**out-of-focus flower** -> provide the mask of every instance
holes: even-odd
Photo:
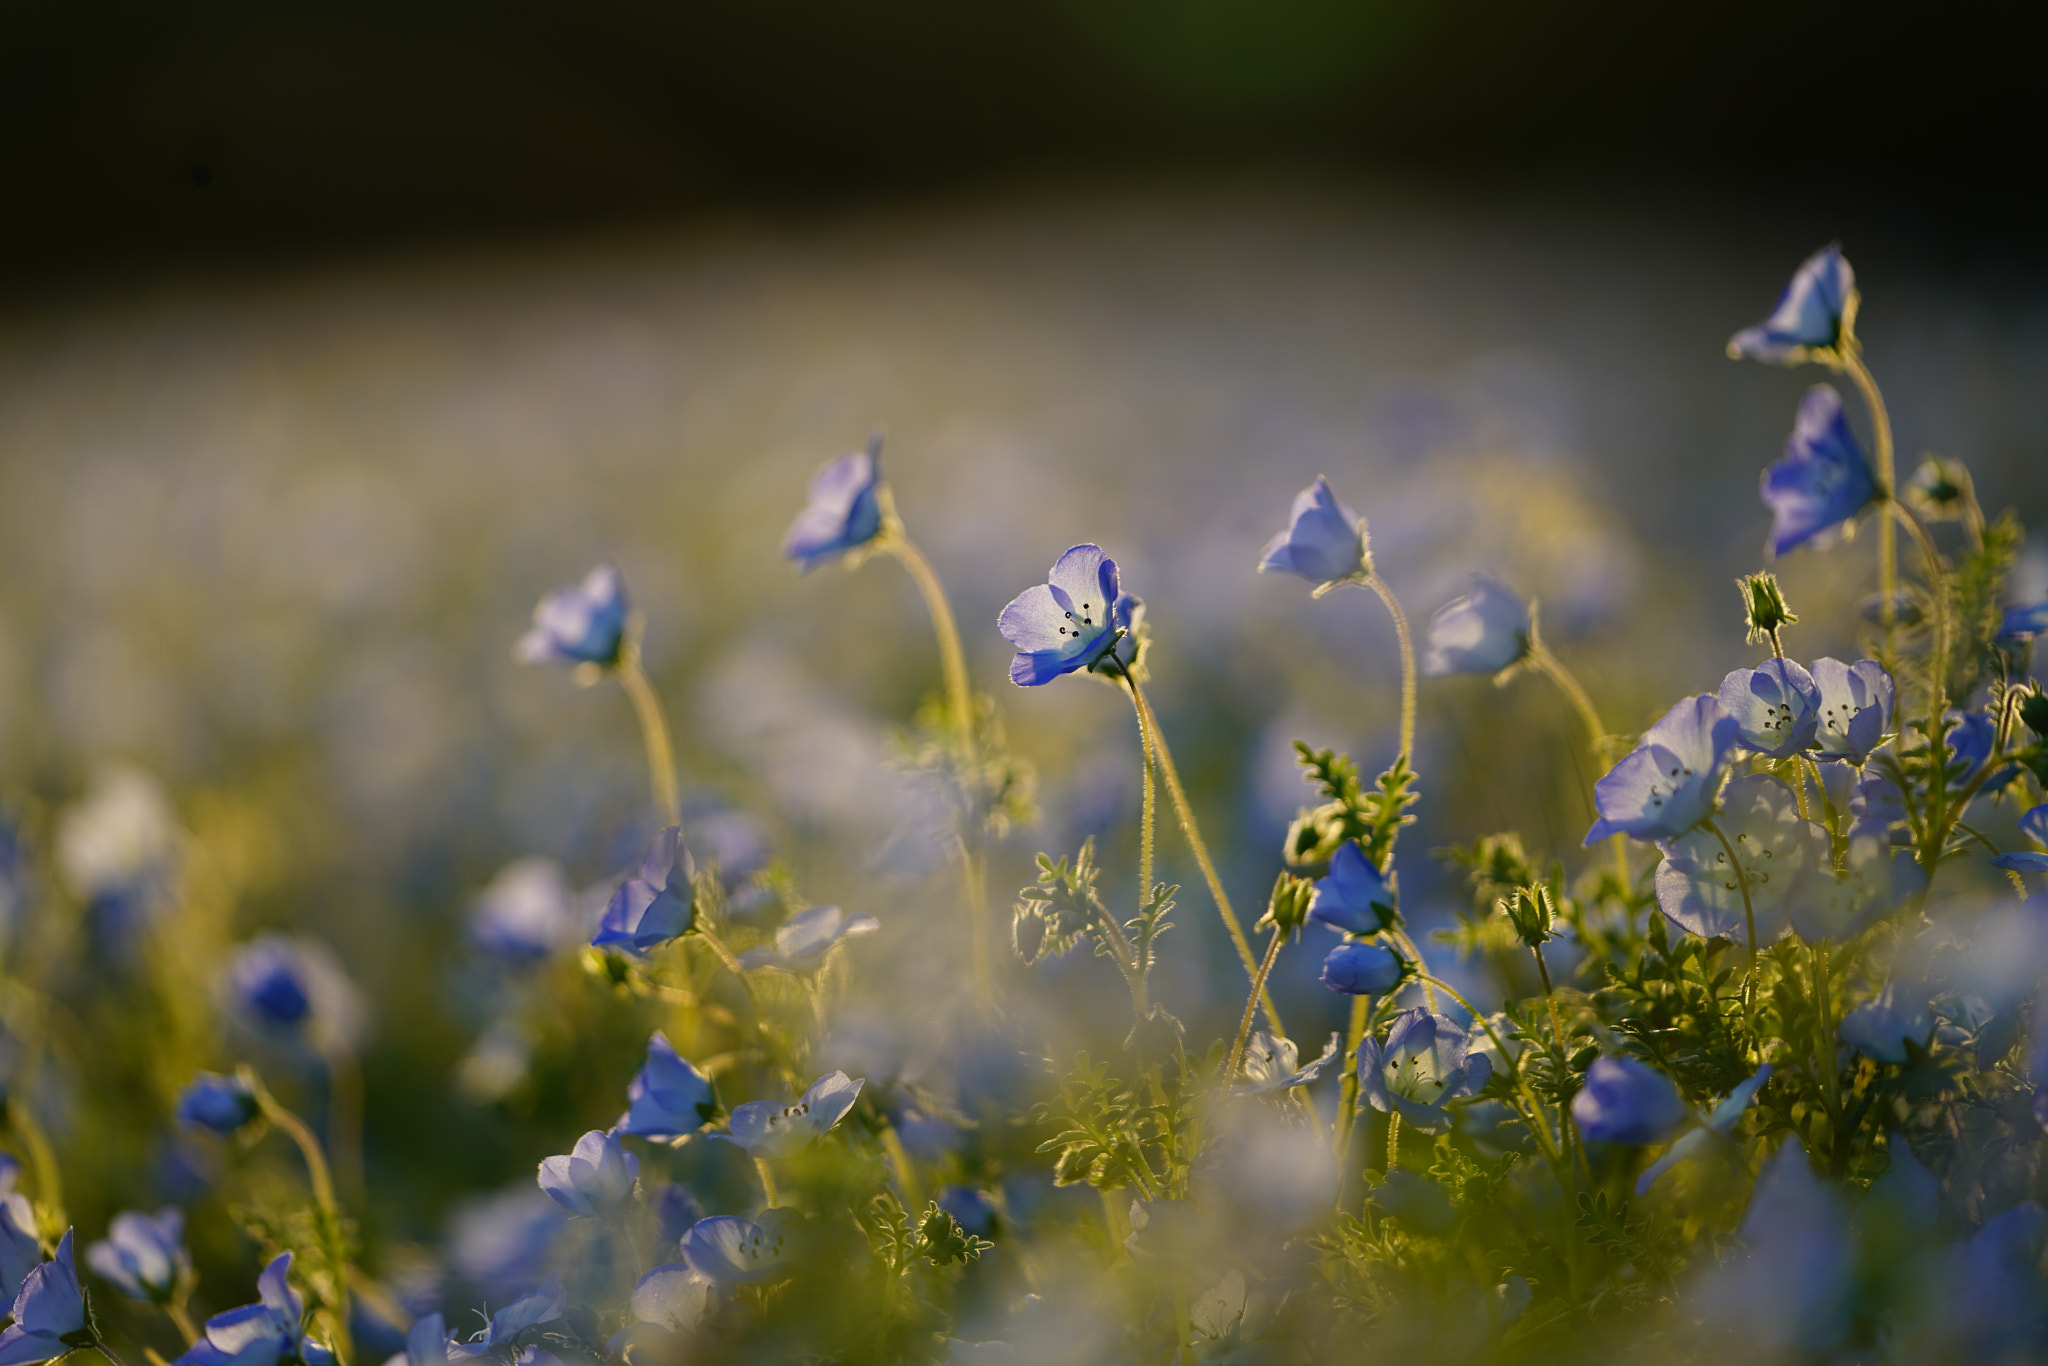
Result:
[[[712,1083],[674,1049],[663,1033],[657,1032],[650,1037],[646,1063],[628,1085],[629,1110],[616,1124],[616,1131],[660,1141],[679,1139],[701,1128],[717,1110]]]
[[[1318,586],[1318,593],[1364,572],[1366,551],[1362,519],[1336,499],[1325,477],[1320,476],[1293,501],[1289,526],[1272,539],[1262,551],[1258,572],[1286,572],[1295,574]]]
[[[437,1311],[417,1319],[406,1335],[402,1357],[407,1366],[448,1366],[449,1361],[462,1359],[450,1350],[455,1346],[448,1336],[443,1316]],[[397,1366],[397,1360],[386,1362],[386,1366]]]
[[[645,1352],[657,1360],[679,1359],[682,1348],[678,1341],[696,1329],[709,1310],[714,1283],[691,1268],[686,1262],[661,1264],[643,1275],[635,1285],[628,1303],[635,1321],[613,1336],[609,1344],[612,1353],[639,1360]]]
[[[1825,656],[1814,661],[1810,674],[1820,693],[1817,737],[1821,756],[1860,764],[1881,744],[1890,727],[1895,690],[1893,678],[1877,661],[1865,659],[1849,665]]]
[[[631,612],[622,576],[617,565],[607,562],[591,570],[579,584],[549,592],[535,605],[532,628],[516,642],[515,655],[521,662],[608,666],[617,663]]]
[[[1333,1032],[1325,1049],[1319,1057],[1305,1065],[1298,1065],[1298,1047],[1294,1041],[1259,1031],[1247,1041],[1242,1064],[1245,1083],[1234,1087],[1232,1093],[1240,1095],[1260,1094],[1306,1085],[1316,1080],[1342,1050],[1341,1036]]]
[[[851,1079],[838,1070],[815,1081],[795,1104],[781,1107],[768,1102],[752,1102],[734,1108],[728,1125],[729,1133],[716,1136],[743,1147],[756,1158],[785,1158],[803,1150],[836,1125],[851,1110],[865,1079]]]
[[[1903,898],[1924,890],[1928,880],[1909,847],[1894,849],[1886,833],[1852,825],[1844,865],[1839,875],[1826,860],[1815,860],[1806,869],[1786,902],[1786,912],[1793,929],[1808,942],[1847,939],[1873,920],[1895,909]]]
[[[1784,455],[1765,469],[1760,480],[1760,495],[1774,516],[1769,548],[1772,555],[1782,555],[1846,524],[1877,498],[1878,490],[1867,460],[1847,424],[1838,392],[1830,385],[1814,385],[1802,399]]]
[[[83,1294],[75,1269],[71,1230],[66,1229],[53,1259],[28,1273],[12,1303],[13,1323],[0,1334],[0,1366],[17,1366],[57,1358],[94,1341],[88,1325]]]
[[[1686,1106],[1671,1081],[1645,1063],[1630,1057],[1605,1056],[1595,1059],[1587,1073],[1584,1084],[1571,1101],[1571,1115],[1583,1137],[1595,1141],[1638,1146],[1659,1142],[1686,1120]]]
[[[1407,978],[1409,966],[1399,954],[1386,945],[1376,942],[1346,941],[1335,948],[1325,957],[1320,976],[1321,983],[1331,990],[1351,995],[1378,996],[1393,990]]]
[[[518,1350],[526,1345],[522,1339],[534,1329],[562,1318],[567,1308],[567,1299],[559,1274],[551,1274],[539,1288],[515,1299],[492,1316],[486,1329],[470,1341],[454,1345],[449,1355],[458,1360],[486,1356],[513,1357],[524,1363]]]
[[[85,1259],[95,1272],[130,1298],[159,1303],[167,1302],[192,1266],[183,1244],[184,1222],[183,1212],[174,1206],[162,1208],[155,1217],[135,1210],[118,1213],[111,1222],[107,1239],[89,1245]]]
[[[1328,875],[1318,881],[1308,915],[1323,924],[1349,934],[1370,935],[1390,927],[1397,921],[1398,891],[1393,882],[1373,865],[1356,840],[1343,843],[1331,858]]]
[[[1684,834],[1712,815],[1717,794],[1737,740],[1738,725],[1714,694],[1700,694],[1675,704],[1641,739],[1637,747],[1595,784],[1595,802],[1599,817],[1584,840],[1587,846],[1620,832],[1645,841],[1671,838]]]
[[[680,836],[680,827],[670,826],[657,833],[644,855],[637,875],[621,883],[608,902],[592,944],[596,947],[619,947],[637,956],[688,931],[694,922],[694,863]]]
[[[691,846],[707,861],[715,864],[721,881],[729,887],[736,886],[767,865],[770,854],[769,838],[760,821],[745,812],[711,805],[685,813],[685,824]]]
[[[1432,617],[1427,630],[1427,648],[1420,665],[1425,675],[1496,674],[1525,659],[1532,649],[1533,623],[1527,602],[1494,575],[1476,574],[1469,592],[1440,608]]]
[[[2012,606],[2005,609],[1997,638],[2001,642],[2030,640],[2037,635],[2048,634],[2048,600],[2035,603]]]
[[[1941,1194],[1940,1181],[1917,1157],[1903,1135],[1893,1131],[1887,1140],[1890,1163],[1888,1170],[1871,1185],[1871,1198],[1877,1203],[1892,1210],[1905,1226],[1922,1232],[1931,1229],[1939,1215]]]
[[[1853,271],[1836,244],[1830,244],[1801,263],[1766,321],[1735,333],[1726,344],[1728,357],[1789,365],[1812,359],[1815,352],[1831,351],[1839,347],[1845,319],[1850,317],[1856,294]]]
[[[167,898],[176,871],[181,834],[168,799],[156,779],[142,769],[121,765],[99,771],[83,799],[63,812],[58,825],[55,852],[59,874],[92,914],[96,930],[119,945],[124,944],[135,922]]]
[[[673,1248],[694,1224],[704,1217],[703,1207],[694,1194],[682,1185],[671,1183],[664,1186],[649,1203],[655,1218],[657,1246]]]
[[[2048,872],[2048,804],[2042,804],[2032,808],[2021,816],[2018,823],[2019,832],[2043,852],[2015,851],[1992,859],[1993,866],[2012,871],[2029,872]]]
[[[1833,870],[1826,828],[1799,816],[1795,794],[1786,783],[1768,774],[1749,774],[1729,782],[1717,824],[1722,835],[1700,828],[1659,844],[1665,855],[1654,880],[1660,909],[1677,927],[1705,938],[1724,936],[1739,944],[1747,941],[1749,916],[1754,915],[1757,935],[1767,943],[1787,925],[1787,902],[1810,869]],[[1730,865],[1729,845],[1741,868]]]
[[[1878,997],[1847,1012],[1837,1028],[1840,1039],[1874,1060],[1900,1064],[1908,1060],[1907,1043],[1924,1049],[1933,1030],[1933,1021],[1924,989],[1895,981],[1888,983]]]
[[[260,1107],[254,1094],[239,1078],[201,1071],[180,1095],[176,1116],[180,1124],[208,1129],[224,1137],[231,1136],[257,1117]]]
[[[539,1165],[538,1180],[540,1188],[570,1213],[580,1216],[603,1217],[613,1214],[631,1200],[638,1175],[637,1157],[626,1150],[614,1134],[604,1131],[589,1131],[580,1138],[570,1154],[547,1157]]]
[[[1192,1200],[1169,1199],[1133,1200],[1129,1210],[1129,1219],[1132,1232],[1125,1240],[1125,1250],[1137,1261],[1157,1266],[1163,1264],[1186,1266],[1201,1263],[1205,1252],[1215,1244],[1218,1233]]]
[[[1385,1113],[1398,1113],[1405,1123],[1424,1133],[1437,1134],[1450,1128],[1451,1118],[1446,1106],[1452,1101],[1477,1094],[1491,1077],[1491,1066],[1485,1054],[1468,1052],[1468,1032],[1451,1019],[1419,1007],[1404,1012],[1394,1021],[1384,1045],[1370,1035],[1361,1041],[1356,1058],[1362,1094],[1372,1107]]]
[[[1738,1236],[1748,1255],[1713,1269],[1703,1280],[1694,1305],[1710,1322],[1739,1325],[1746,1347],[1757,1352],[1797,1349],[1823,1355],[1838,1342],[1847,1324],[1854,1250],[1847,1219],[1838,1199],[1815,1179],[1801,1144],[1792,1138],[1769,1160],[1757,1182]]]
[[[1951,1359],[1979,1362],[2010,1362],[2037,1358],[2043,1341],[2048,1339],[2048,1294],[2044,1294],[2041,1266],[2044,1242],[2048,1240],[2048,1212],[2028,1199],[1989,1219],[1967,1242],[1949,1250],[1944,1281],[1947,1329],[1960,1353]]]
[[[949,1185],[941,1190],[936,1199],[938,1204],[966,1233],[985,1238],[994,1232],[997,1221],[997,1206],[987,1193],[969,1186]]]
[[[1096,544],[1082,544],[1065,551],[1049,572],[1048,582],[1026,590],[1010,602],[999,615],[998,630],[1017,650],[1009,670],[1012,681],[1021,686],[1040,686],[1064,674],[1098,665],[1134,626],[1138,600],[1121,591],[1117,566]]]
[[[14,1173],[10,1172],[7,1187],[0,1195],[0,1299],[11,1300],[18,1293],[27,1275],[43,1262],[34,1209],[27,1197],[12,1187]]]
[[[487,1301],[506,1302],[546,1275],[571,1221],[566,1211],[531,1182],[523,1182],[482,1199],[465,1202],[451,1219],[447,1239],[449,1268]]]
[[[879,490],[882,437],[876,432],[865,451],[844,453],[826,464],[813,477],[808,490],[808,502],[789,527],[781,550],[785,557],[796,561],[803,574],[873,540],[882,531],[883,521]]]
[[[718,1216],[698,1221],[680,1241],[684,1262],[697,1277],[721,1286],[762,1283],[780,1278],[786,1271],[785,1263],[790,1251],[787,1231],[765,1218],[761,1223],[733,1216]]]
[[[1821,691],[1812,676],[1796,662],[1776,658],[1763,662],[1757,669],[1734,669],[1723,679],[1718,699],[1737,722],[1739,743],[1768,757],[1781,758],[1803,751],[1811,745],[1820,723]]]
[[[273,1260],[258,1278],[259,1302],[223,1312],[207,1320],[202,1337],[172,1366],[273,1366],[296,1361],[308,1366],[335,1366],[331,1349],[306,1337],[302,1327],[304,1312],[303,1300],[289,1285],[288,1276],[292,1254],[286,1251]]]
[[[558,862],[545,856],[516,859],[500,869],[471,905],[468,923],[471,942],[494,956],[515,962],[541,961],[575,938],[579,927],[576,899]]]
[[[235,1014],[259,1029],[284,1035],[311,1029],[323,1037],[352,1044],[362,1025],[360,996],[324,944],[266,933],[237,949],[226,973],[227,992]]]
[[[818,966],[828,951],[843,939],[873,932],[881,927],[872,915],[861,914],[846,916],[838,906],[813,907],[791,917],[776,929],[774,943],[748,951],[740,956],[743,966],[750,968],[772,964],[795,970],[804,970]]]
[[[1641,1174],[1634,1190],[1638,1198],[1643,1197],[1662,1175],[1701,1147],[1712,1137],[1727,1138],[1753,1101],[1756,1094],[1772,1075],[1773,1067],[1766,1063],[1748,1079],[1734,1088],[1709,1114],[1703,1124],[1682,1134],[1661,1157]]]

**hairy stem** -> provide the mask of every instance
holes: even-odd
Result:
[[[754,1164],[763,1187],[766,1208],[773,1209],[778,1207],[778,1196],[775,1182],[769,1162],[765,1158],[755,1157]]]
[[[1756,926],[1746,870],[1741,863],[1733,846],[1715,822],[1710,818],[1702,823],[1720,842],[1727,856],[1743,901],[1745,916],[1748,962],[1743,991],[1745,1019],[1754,1044],[1756,1040],[1754,1009],[1758,951]]]
[[[1360,581],[1377,594],[1390,614],[1396,629],[1402,665],[1401,704],[1399,732],[1399,753],[1402,759],[1412,761],[1417,702],[1417,673],[1410,629],[1406,615],[1392,592],[1376,574],[1368,574]]]
[[[1565,695],[1587,730],[1587,744],[1597,773],[1606,765],[1605,739],[1608,733],[1590,697],[1572,672],[1540,641],[1532,641],[1529,662],[1552,681]],[[1616,871],[1625,895],[1632,879],[1625,835],[1617,834],[1609,840]]]
[[[362,1208],[366,1191],[363,1148],[364,1103],[362,1075],[359,1062],[345,1041],[334,1037],[322,1050],[329,1083],[328,1149],[332,1156],[339,1188],[351,1205]]]
[[[1851,338],[1844,340],[1842,367],[1861,392],[1873,424],[1877,479],[1881,498],[1891,499],[1894,489],[1894,456],[1892,432],[1887,406],[1873,377],[1862,359],[1860,346]],[[1879,539],[1880,615],[1885,666],[1896,667],[1896,536],[1890,518],[1879,517]]]
[[[1226,1082],[1236,1078],[1250,1032],[1255,1010],[1285,936],[1284,932],[1276,926],[1259,966],[1249,993],[1224,1074]]]
[[[1360,994],[1352,999],[1346,1038],[1345,1069],[1340,1085],[1339,1103],[1334,1125],[1334,1148],[1340,1163],[1347,1152],[1355,1119],[1360,1086],[1357,1069],[1357,1055],[1370,1021],[1371,999]]]
[[[642,731],[654,807],[664,827],[679,825],[680,815],[677,774],[669,732],[661,705],[639,662],[638,646],[629,641],[623,648],[614,674],[632,702]]]
[[[351,1366],[355,1358],[349,1323],[349,1289],[346,1278],[348,1259],[342,1231],[342,1221],[329,1162],[316,1135],[299,1116],[282,1106],[251,1073],[244,1073],[264,1118],[294,1141],[302,1157],[320,1216],[320,1228],[327,1258],[335,1273],[329,1326],[334,1338],[333,1346],[339,1366]]]
[[[27,1107],[18,1097],[10,1096],[5,1103],[8,1126],[22,1141],[26,1149],[36,1184],[35,1194],[41,1203],[61,1215],[63,1204],[61,1173],[46,1135]]]

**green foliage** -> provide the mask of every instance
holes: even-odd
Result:
[[[2000,652],[1992,643],[2002,624],[2004,587],[2024,539],[2024,533],[2010,510],[1982,528],[1981,538],[1956,558],[1951,577],[1951,608],[1952,638],[1946,695],[1951,698],[1964,698],[1985,678],[2002,676]]]
[[[1054,1155],[1054,1181],[1059,1185],[1086,1183],[1107,1191],[1135,1185],[1148,1198],[1183,1195],[1194,1154],[1194,1077],[1184,1056],[1146,1068],[1143,1076],[1131,1081],[1112,1075],[1106,1063],[1094,1062],[1083,1051],[1059,1083],[1058,1099],[1035,1106],[1032,1117],[1040,1124],[1057,1126],[1059,1132],[1038,1146],[1037,1152]]]

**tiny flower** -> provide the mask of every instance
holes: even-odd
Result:
[[[1820,755],[1861,764],[1882,741],[1890,727],[1895,688],[1891,675],[1875,660],[1861,660],[1849,665],[1825,656],[1814,661],[1810,674],[1820,693],[1818,737]]]
[[[1685,833],[1713,814],[1714,801],[1738,737],[1738,724],[1715,695],[1701,694],[1681,701],[1642,736],[1637,748],[1596,783],[1594,800],[1600,816],[1583,841],[1587,846],[1620,832],[1645,841],[1671,838]]]
[[[1583,1137],[1595,1141],[1639,1146],[1660,1141],[1686,1120],[1686,1106],[1670,1080],[1635,1058],[1604,1056],[1593,1061],[1581,1090],[1573,1097],[1570,1108],[1573,1119]]]
[[[231,1136],[257,1117],[260,1107],[253,1092],[241,1079],[202,1071],[181,1094],[176,1113],[177,1120],[185,1126],[206,1128],[224,1137]]]
[[[778,1279],[786,1273],[785,1260],[790,1250],[787,1233],[765,1217],[761,1223],[733,1216],[718,1216],[698,1221],[680,1241],[684,1262],[695,1276],[717,1285],[756,1284]]]
[[[1040,686],[1065,673],[1097,666],[1132,628],[1139,601],[1121,591],[1117,566],[1097,545],[1085,544],[1073,547],[1060,557],[1049,573],[1048,582],[1026,590],[1003,609],[998,619],[998,631],[1018,649],[1009,671],[1012,681],[1021,686]]]
[[[815,1081],[795,1105],[777,1106],[768,1102],[753,1102],[736,1107],[729,1120],[729,1133],[717,1136],[747,1149],[756,1158],[786,1158],[804,1149],[830,1130],[851,1110],[865,1079],[851,1079],[838,1070]]]
[[[1679,1137],[1659,1159],[1639,1177],[1635,1189],[1638,1199],[1646,1194],[1662,1175],[1714,1137],[1726,1139],[1753,1101],[1756,1094],[1772,1075],[1773,1067],[1766,1063],[1748,1079],[1734,1088],[1710,1113],[1702,1126],[1691,1129]]]
[[[538,1181],[540,1189],[573,1215],[601,1217],[615,1213],[631,1199],[639,1173],[636,1156],[627,1151],[612,1132],[589,1131],[580,1138],[571,1154],[547,1157],[539,1164]]]
[[[1726,345],[1729,358],[1747,358],[1774,364],[1797,364],[1812,357],[1813,352],[1834,351],[1840,344],[1846,319],[1852,322],[1856,296],[1854,273],[1837,244],[1830,244],[1802,262],[1765,323],[1737,332]]]
[[[821,468],[809,484],[809,502],[790,525],[781,551],[785,557],[796,561],[804,574],[873,540],[882,530],[883,518],[880,497],[881,474],[879,460],[883,437],[876,432],[866,451],[844,453]]]
[[[1759,937],[1773,940],[1787,922],[1787,904],[1808,868],[1833,869],[1826,829],[1798,815],[1796,796],[1784,782],[1768,774],[1750,774],[1729,783],[1717,825],[1728,843],[1711,831],[1699,828],[1659,844],[1666,857],[1656,873],[1655,885],[1660,909],[1680,929],[1709,939],[1719,935],[1738,943],[1747,942],[1747,922],[1753,915]]]
[[[791,917],[776,929],[774,944],[750,950],[741,956],[742,965],[749,968],[770,964],[798,970],[819,966],[828,951],[843,939],[874,932],[881,927],[872,915],[862,914],[847,917],[838,906],[813,907]]]
[[[19,1292],[27,1275],[43,1262],[36,1217],[29,1199],[10,1187],[0,1197],[0,1300],[11,1301]]]
[[[618,1121],[615,1131],[661,1141],[677,1140],[701,1128],[717,1109],[711,1082],[675,1050],[663,1033],[657,1032],[650,1038],[646,1064],[628,1085],[629,1111]]]
[[[332,1350],[303,1336],[304,1305],[301,1296],[289,1286],[288,1276],[292,1254],[286,1251],[271,1261],[258,1278],[259,1302],[215,1315],[206,1322],[203,1335],[173,1366],[275,1366],[284,1362],[303,1362],[307,1366],[335,1366]]]
[[[2032,807],[2019,819],[2018,826],[2021,834],[2043,852],[2017,851],[2005,854],[1991,860],[1994,867],[2017,872],[2048,872],[2048,803]]]
[[[1347,941],[1340,944],[1327,955],[1322,967],[1320,979],[1329,990],[1356,996],[1378,996],[1394,990],[1408,977],[1409,965],[1394,950],[1378,942]]]
[[[1363,1095],[1372,1107],[1385,1113],[1398,1113],[1405,1123],[1426,1134],[1442,1133],[1451,1126],[1447,1103],[1477,1094],[1491,1078],[1491,1066],[1484,1053],[1468,1052],[1468,1033],[1451,1019],[1418,1007],[1398,1015],[1384,1044],[1369,1035],[1361,1041],[1357,1055],[1357,1069]]]
[[[644,855],[637,875],[621,883],[610,899],[592,943],[595,947],[617,946],[637,956],[688,931],[695,921],[694,862],[681,840],[679,827],[670,826],[657,833]]]
[[[1845,525],[1880,495],[1867,461],[1846,422],[1839,393],[1830,385],[1814,385],[1802,399],[1784,455],[1765,469],[1760,480],[1760,495],[1774,515],[1769,551],[1778,556]]]
[[[2009,607],[2005,609],[1997,638],[2001,642],[2030,640],[2037,635],[2048,634],[2048,599],[2040,602]]]
[[[521,858],[505,865],[472,903],[468,922],[471,941],[490,955],[513,962],[534,962],[546,958],[577,934],[577,906],[560,864],[546,857]]]
[[[1822,690],[1806,669],[1791,660],[1774,658],[1763,662],[1757,669],[1734,669],[1722,680],[1718,699],[1737,722],[1739,743],[1771,758],[1784,758],[1810,747],[1821,723]]]
[[[1471,590],[1437,610],[1429,624],[1421,672],[1431,675],[1466,674],[1497,674],[1529,657],[1535,628],[1527,602],[1499,579],[1484,573],[1475,576]]]
[[[516,643],[515,656],[524,663],[588,664],[606,668],[618,662],[631,610],[618,566],[607,562],[592,569],[579,585],[553,590],[541,599],[534,609],[532,628]]]
[[[91,1345],[95,1339],[88,1325],[84,1300],[73,1258],[72,1232],[66,1229],[53,1260],[29,1272],[12,1304],[13,1323],[0,1334],[0,1366],[17,1366],[61,1357],[77,1348]]]
[[[113,1218],[107,1239],[90,1245],[85,1256],[90,1268],[130,1298],[161,1303],[168,1301],[192,1265],[183,1244],[184,1222],[181,1210],[167,1206],[154,1217],[137,1211],[124,1211]]]
[[[1233,1088],[1233,1094],[1244,1095],[1260,1094],[1307,1085],[1316,1080],[1342,1050],[1341,1037],[1333,1032],[1322,1055],[1303,1066],[1298,1066],[1298,1048],[1294,1041],[1261,1031],[1252,1035],[1246,1046],[1242,1064],[1246,1083]]]
[[[1325,477],[1320,476],[1293,501],[1288,528],[1272,539],[1263,550],[1258,572],[1292,572],[1318,586],[1318,592],[1367,572],[1363,520],[1336,499]]]
[[[1357,841],[1346,841],[1337,851],[1330,861],[1329,874],[1317,882],[1308,917],[1348,934],[1371,935],[1398,923],[1398,891],[1393,881],[1374,867]]]
[[[1913,985],[1889,982],[1878,997],[1845,1013],[1837,1029],[1842,1041],[1874,1060],[1896,1064],[1908,1061],[1907,1043],[1924,1050],[1934,1027],[1925,991]]]

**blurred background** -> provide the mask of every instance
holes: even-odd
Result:
[[[1301,785],[1289,741],[1349,746],[1370,773],[1391,759],[1399,666],[1379,603],[1251,572],[1297,490],[1320,472],[1370,522],[1379,566],[1419,626],[1482,568],[1541,598],[1544,631],[1621,733],[1750,662],[1732,579],[1763,564],[1757,483],[1813,374],[1729,363],[1724,338],[1764,315],[1803,256],[1839,237],[1866,293],[1859,331],[1891,401],[1903,472],[1930,448],[1968,461],[1987,509],[2048,517],[2048,274],[2038,253],[2034,42],[1992,17],[1853,5],[1524,6],[1485,0],[940,4],[155,6],[116,2],[0,12],[0,799],[6,806],[9,934],[63,968],[45,984],[84,1013],[118,967],[117,930],[61,917],[95,900],[91,861],[59,858],[67,812],[118,791],[116,837],[178,849],[181,949],[158,978],[206,995],[228,945],[269,929],[321,939],[359,992],[373,1236],[390,1246],[497,1245],[532,1212],[531,1163],[615,1116],[649,1025],[561,961],[546,988],[493,975],[467,929],[474,898],[510,859],[542,855],[598,894],[648,834],[641,752],[625,699],[510,660],[535,598],[613,556],[647,617],[647,665],[677,725],[692,841],[769,860],[802,896],[876,914],[830,1065],[908,1068],[961,981],[952,887],[891,741],[936,679],[922,607],[893,563],[797,579],[777,550],[815,466],[882,427],[900,511],[954,595],[974,670],[1038,772],[1042,817],[997,854],[998,921],[1035,853],[1101,837],[1115,896],[1128,899],[1139,783],[1132,720],[1115,693],[1083,680],[1015,690],[994,613],[1076,541],[1101,541],[1152,613],[1156,702],[1247,920],[1264,898]],[[1438,924],[1465,894],[1427,850],[1505,827],[1578,866],[1590,777],[1573,714],[1540,679],[1425,684],[1419,817],[1398,864],[1411,916]],[[168,1086],[110,1063],[46,1097],[92,1175],[72,1197],[82,1223],[208,1177],[167,1140]],[[1201,1039],[1235,1021],[1243,988],[1190,861],[1167,835],[1165,874],[1186,886],[1159,993]],[[1856,650],[1852,603],[1872,587],[1869,542],[1782,563],[1801,658]],[[1120,1013],[1110,969],[1078,959],[1007,979],[1050,1003],[1017,1026],[1068,1055]],[[1303,1039],[1336,1025],[1316,933],[1280,961],[1282,1007]],[[261,1055],[195,1014],[179,1045],[189,1066]],[[507,1025],[510,998],[556,1002],[551,1026]],[[2021,581],[2048,592],[2048,559],[2033,549]],[[127,1126],[85,1136],[108,1105]]]

